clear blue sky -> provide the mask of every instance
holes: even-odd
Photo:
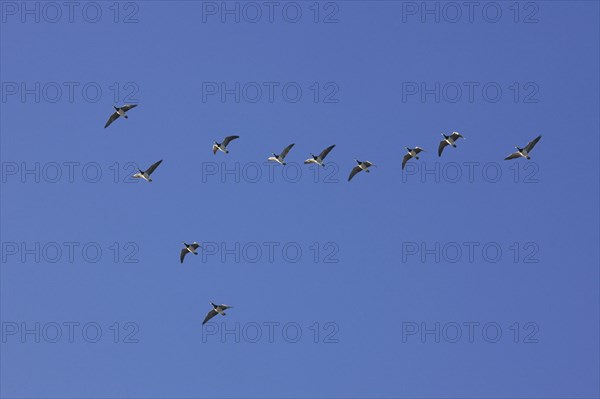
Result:
[[[1,311],[2,329],[0,394],[4,397],[476,397],[599,397],[599,2],[589,1],[495,2],[499,10],[480,2],[471,15],[464,5],[460,17],[444,3],[427,2],[429,8],[440,7],[440,21],[423,11],[421,3],[346,1],[319,4],[317,17],[312,2],[280,3],[269,22],[268,6],[259,1],[262,15],[254,24],[256,10],[240,4],[240,23],[227,13],[222,23],[223,2],[143,1],[124,3],[102,2],[72,10],[39,7],[39,15],[23,13],[21,2],[2,2],[1,38]],[[276,167],[270,182],[264,160],[293,141],[296,145],[288,156],[290,175],[301,166],[302,175],[295,184]],[[206,243],[212,251],[223,243],[238,254],[189,256],[179,264],[181,241]],[[114,183],[115,164],[120,181],[133,172],[130,161],[144,168],[163,158],[152,183]],[[333,143],[329,168],[314,181],[313,166],[301,165],[303,160]],[[529,160],[503,161],[503,157],[540,134],[544,135]],[[131,101],[141,105],[104,130],[113,105]],[[467,138],[437,157],[440,133],[458,131]],[[403,147],[417,145],[428,150],[402,174]],[[230,134],[240,135],[228,155],[211,153],[212,142]],[[201,328],[210,301],[235,307]],[[346,182],[355,158],[367,159],[379,166]],[[208,92],[224,83],[230,90],[240,83],[240,101]],[[280,332],[285,324],[301,328],[302,336],[294,344]],[[209,335],[206,329],[240,329],[239,343],[234,333]],[[430,93],[421,99],[421,86],[434,91],[438,81],[440,100]],[[66,249],[69,242],[77,242],[72,262]],[[266,323],[278,323],[271,343]],[[103,329],[97,343],[92,343],[95,325]],[[239,167],[241,178],[221,174]],[[65,163],[75,162],[72,183]],[[103,251],[95,264],[90,260],[98,246]],[[77,323],[70,343],[67,322]],[[266,247],[277,242],[272,262]],[[262,169],[256,183],[251,181],[257,165]],[[297,5],[303,15],[292,24]],[[454,183],[451,166],[462,174]],[[114,322],[121,331],[114,344]],[[299,86],[303,97],[291,102]],[[264,250],[255,263],[256,245]],[[263,333],[255,344],[256,325]],[[255,103],[257,85],[264,90]],[[454,343],[457,325],[463,334]],[[93,184],[96,168],[103,174]],[[97,86],[103,92],[92,102]],[[493,102],[498,86],[502,97]],[[55,339],[57,324],[63,335]]]

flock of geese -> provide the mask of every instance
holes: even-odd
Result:
[[[524,147],[515,146],[517,151],[510,154],[504,159],[509,160],[522,157],[531,160],[530,153],[541,138],[541,134],[531,141]],[[460,139],[466,138],[456,131],[449,135],[442,134],[443,138],[439,143],[438,152],[439,158],[447,146],[457,147],[456,142]],[[127,104],[120,107],[112,106],[116,110],[109,118],[104,127],[105,129],[120,117],[128,118],[127,112],[136,107],[138,104]],[[318,155],[311,154],[311,158],[305,159],[304,164],[315,164],[324,167],[325,165],[324,161],[328,154],[335,148],[335,144],[326,148]],[[231,142],[239,138],[239,136],[234,135],[225,137],[221,143],[214,142],[212,148],[213,155],[220,151],[228,155],[229,152],[228,147]],[[204,324],[218,314],[225,316],[225,310],[233,307],[223,304],[218,305],[210,301],[212,308],[207,314],[202,324]],[[369,168],[376,165],[369,161],[360,161],[355,159],[357,164],[351,171],[347,181],[351,181],[353,177],[361,171],[370,172]],[[419,161],[419,154],[425,150],[417,146],[413,148],[405,147],[407,152],[404,156],[402,162],[402,169],[404,170],[406,163],[413,158]],[[132,176],[135,178],[140,178],[152,183],[151,175],[161,163],[160,159],[144,171],[140,170]],[[276,162],[282,165],[286,165],[285,158],[296,143],[293,143],[283,149],[280,154],[272,153],[272,157],[268,157],[269,161]],[[184,247],[181,251],[180,256],[180,263],[183,263],[185,257],[189,252],[198,255],[197,249],[202,247],[196,242],[189,244],[183,242]]]

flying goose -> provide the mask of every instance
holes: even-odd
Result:
[[[529,160],[530,158],[529,154],[541,138],[542,136],[540,135],[528,143],[524,148],[520,148],[516,145],[517,152],[515,152],[509,155],[505,158],[505,160],[516,159],[514,158],[524,157]]]
[[[368,168],[375,165],[370,162],[371,161],[366,161],[362,162],[356,159],[355,160],[358,165],[353,168],[349,176],[348,181],[349,181],[358,173],[364,170],[365,172],[370,173],[370,169],[369,171]]]
[[[304,161],[305,164],[315,163],[316,164],[324,167],[326,165],[322,162],[328,154],[335,146],[335,144],[330,146],[325,149],[317,156],[311,153],[312,158],[310,158]]]
[[[446,136],[443,132],[442,135],[445,138],[440,142],[438,150],[438,156],[441,157],[443,151],[446,146],[450,145],[455,148],[456,148],[456,146],[455,142],[460,138],[465,138],[461,134],[457,132],[453,132],[450,136]]]
[[[208,312],[202,324],[203,325],[205,324],[211,319],[218,314],[224,316],[227,314],[223,311],[234,307],[226,305],[225,304],[217,305],[215,303],[209,302],[213,308],[213,309]]]
[[[277,162],[282,165],[286,165],[286,163],[284,160],[288,153],[295,144],[296,143],[293,143],[289,145],[278,155],[272,152],[272,156],[267,159],[271,161]]]
[[[409,160],[414,157],[418,160],[419,160],[419,158],[418,154],[423,151],[426,151],[421,148],[417,146],[413,149],[408,148],[410,147],[405,147],[407,151],[407,153],[404,157],[402,163],[402,169],[404,169],[407,162]]]
[[[184,259],[185,256],[189,253],[193,253],[194,255],[198,255],[197,251],[195,250],[201,246],[196,242],[189,244],[183,242],[185,248],[182,249],[180,255],[180,262],[183,263]]]
[[[139,172],[133,175],[134,178],[141,178],[149,182],[153,182],[150,176],[159,165],[161,164],[162,160],[159,160],[150,166],[146,171],[142,171],[141,169],[138,169]]]
[[[122,107],[117,107],[113,105],[113,107],[115,111],[110,117],[107,122],[104,128],[106,128],[122,115],[125,119],[128,119],[128,115],[126,113],[130,110],[138,106],[136,105],[138,104],[127,104]]]
[[[215,141],[212,148],[214,155],[219,150],[227,154],[229,153],[229,150],[227,150],[227,146],[231,141],[239,138],[239,136],[226,136],[222,143],[219,143]]]

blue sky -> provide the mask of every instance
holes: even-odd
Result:
[[[26,2],[34,14],[24,13],[22,2],[2,2],[1,47],[1,314],[2,326],[0,394],[6,398],[29,397],[569,397],[599,397],[599,164],[599,4],[591,1],[481,2],[471,11],[461,5],[460,16],[446,3],[427,2],[440,15],[427,14],[424,3],[384,1],[282,2],[274,7],[271,21],[266,3],[141,1],[80,3],[69,18],[68,7]],[[503,161],[505,155],[542,133],[531,160]],[[163,158],[152,183],[130,181],[134,163],[143,169]],[[130,116],[102,129],[115,104],[140,103]],[[459,131],[467,138],[437,157],[440,134]],[[207,252],[178,263],[182,241],[204,243]],[[320,171],[301,162],[331,144],[337,144]],[[403,147],[417,145],[428,150],[402,174]],[[264,165],[267,157],[294,142],[286,168]],[[241,136],[226,154],[211,154],[212,142],[232,133]],[[209,301],[235,306],[202,328]],[[378,166],[346,183],[355,158],[370,160]]]

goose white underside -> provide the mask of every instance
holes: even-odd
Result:
[[[311,158],[312,159],[308,159],[303,162],[306,164],[312,163],[316,164],[320,166],[324,166],[322,162],[323,161],[319,161]]]
[[[149,182],[152,182],[152,179],[145,173],[137,173],[132,176],[132,177],[136,178],[140,178],[145,180]]]
[[[222,145],[218,145],[214,144],[213,147],[213,153],[216,153],[217,150],[227,154],[228,152],[228,151],[225,146],[224,148]]]
[[[282,160],[277,157],[269,157],[268,160],[271,161],[276,162],[282,165],[286,164]]]

